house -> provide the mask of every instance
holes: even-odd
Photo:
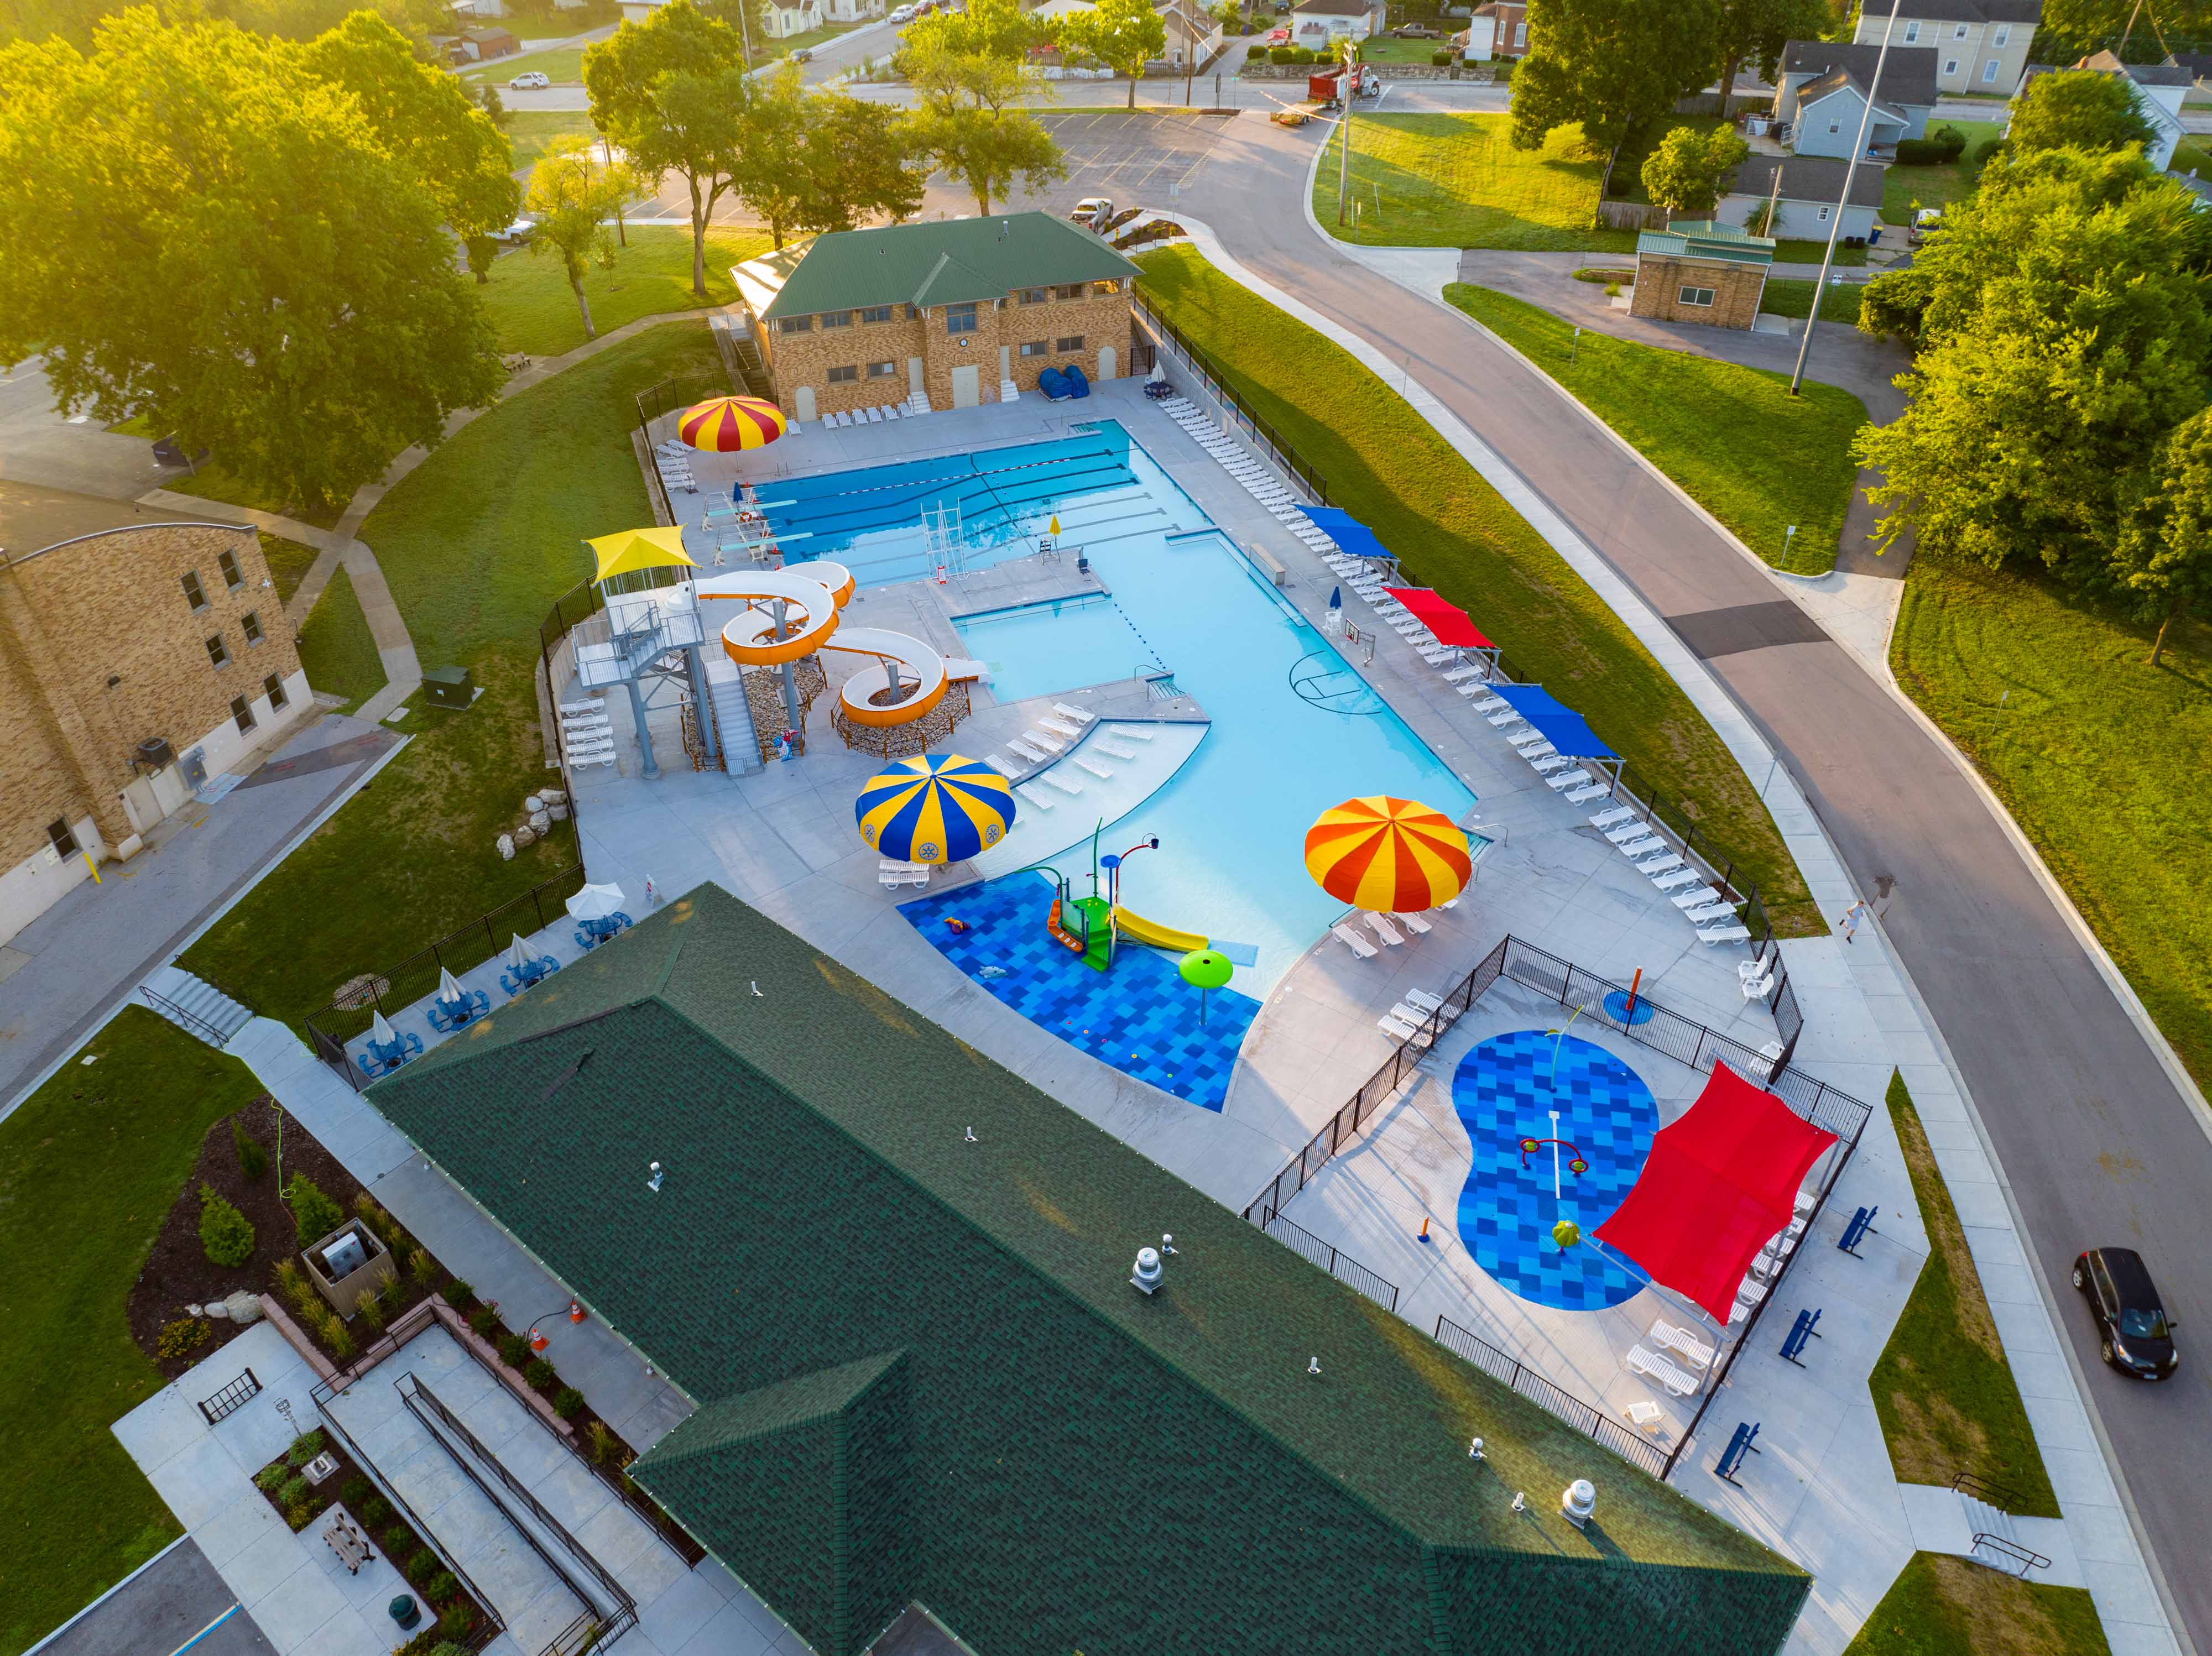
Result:
[[[1924,0],[1913,15],[1904,12],[1901,1],[1892,40],[1893,49],[1932,47],[1937,53],[1937,86],[1940,92],[1996,94],[2008,97],[2017,88],[2030,60],[2030,47],[2040,20],[2043,0]],[[1858,44],[1879,45],[1891,22],[1888,9],[1875,4],[1860,9],[1854,39]]]
[[[2181,119],[2183,102],[2195,85],[2195,74],[2187,65],[2172,62],[2158,65],[2124,64],[2109,50],[2080,59],[2072,68],[2123,78],[2128,82],[2136,108],[2153,127],[2153,136],[2146,149],[2146,157],[2161,172],[2170,167],[2176,147],[2185,134]]]
[[[641,24],[647,22],[662,7],[671,3],[671,0],[618,0],[622,21]]]
[[[1220,50],[1224,27],[1218,15],[1192,0],[1161,0],[1154,8],[1163,19],[1166,38],[1165,61],[1176,69],[1203,67]]]
[[[1385,7],[1380,1],[1364,6],[1357,0],[1299,0],[1291,13],[1292,44],[1318,48],[1340,39],[1365,39],[1385,27]]]
[[[787,39],[823,27],[825,19],[823,0],[799,0],[799,3],[791,3],[789,0],[768,0],[763,11],[766,33],[773,39]]]
[[[757,910],[705,883],[502,1008],[467,1040],[445,1042],[368,1090],[364,1101],[668,1386],[683,1417],[626,1470],[679,1524],[818,1656],[855,1656],[915,1605],[937,1624],[929,1649],[1122,1656],[1206,1652],[1489,1656],[1568,1647],[1633,1656],[1697,1649],[1765,1656],[1779,1649],[1810,1589],[1807,1575],[1703,1507],[1656,1482]],[[1579,1477],[1595,1484],[1597,1512],[1585,1529],[1562,1516],[1560,1492]],[[1156,1285],[1133,1283],[1133,1260],[1166,1230],[1175,1238]]]
[[[1525,55],[1528,48],[1527,0],[1487,0],[1473,9],[1468,28],[1454,39],[1453,44],[1469,60],[1480,61],[1501,58],[1516,58]]]
[[[1785,45],[1774,104],[1775,117],[1791,124],[1790,146],[1799,154],[1847,158],[1860,130],[1881,46],[1792,40]],[[1874,97],[1875,112],[1868,134],[1869,153],[1887,159],[1900,139],[1923,137],[1936,100],[1936,52],[1933,47],[1902,47],[1893,45]]]
[[[843,23],[856,23],[884,16],[887,9],[886,0],[829,0],[824,11],[828,21]]]
[[[1753,154],[1736,168],[1716,210],[1716,217],[1728,223],[1748,227],[1770,200],[1776,201],[1776,215],[1763,234],[1774,238],[1828,240],[1850,164],[1847,161],[1799,155],[1785,157]],[[1885,167],[1863,161],[1851,180],[1851,198],[1843,209],[1841,236],[1863,240],[1871,236],[1882,202]]]
[[[1042,369],[1077,367],[1097,380],[1120,377],[1129,358],[1129,284],[1139,267],[1090,232],[1042,211],[922,222],[823,234],[738,267],[732,272],[780,406],[799,422],[872,407],[963,408],[1035,391]]]
[[[188,519],[169,520],[158,510],[14,482],[0,482],[0,943],[8,941],[106,859],[134,857],[146,832],[191,801],[194,792],[313,710],[313,696],[253,528]]]
[[[1639,233],[1637,252],[1637,274],[1630,313],[1656,320],[1750,330],[1753,325],[1774,254],[1775,240],[1753,235],[1738,226],[1711,221],[1674,224],[1665,230]]]
[[[489,61],[515,54],[520,51],[520,42],[515,35],[505,28],[488,26],[463,30],[461,39],[473,61]]]

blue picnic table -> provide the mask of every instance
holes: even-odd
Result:
[[[558,969],[558,961],[550,955],[526,960],[520,968],[511,968],[502,973],[500,981],[503,991],[512,997],[541,981]]]
[[[390,1073],[424,1050],[422,1040],[416,1034],[397,1034],[391,1043],[378,1043],[372,1039],[367,1044],[367,1051],[356,1055],[356,1062],[370,1078]]]
[[[580,920],[575,935],[578,945],[586,950],[610,938],[634,923],[626,913],[618,912],[599,919]]]
[[[489,1012],[489,998],[487,991],[465,991],[458,1000],[432,999],[428,1012],[432,1023],[441,1033],[450,1034]]]

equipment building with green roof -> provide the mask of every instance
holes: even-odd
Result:
[[[704,885],[369,1090],[369,1101],[696,1407],[631,1468],[636,1481],[823,1656],[862,1652],[912,1604],[983,1656],[1181,1656],[1224,1651],[1340,1656],[1770,1653],[1783,1645],[1810,1586],[1803,1572],[1541,1410],[737,899]],[[1560,1491],[1577,1477],[1595,1484],[1595,1517],[1578,1529],[1559,1514]],[[1174,1234],[1156,1293],[1131,1283],[1138,1249]]]

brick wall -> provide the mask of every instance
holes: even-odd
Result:
[[[1640,254],[1631,309],[1633,315],[1660,320],[1750,330],[1755,318],[1766,272],[1763,267]],[[1684,288],[1711,288],[1715,298],[1711,306],[1683,305],[1679,295]]]

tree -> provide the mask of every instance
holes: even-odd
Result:
[[[582,282],[590,265],[613,266],[617,248],[608,222],[633,188],[634,178],[623,167],[608,167],[594,160],[588,140],[573,136],[556,140],[532,169],[525,204],[536,220],[527,246],[531,255],[558,257],[578,303],[587,339],[597,337]]]
[[[673,0],[641,23],[623,22],[609,39],[585,49],[583,71],[593,125],[627,150],[635,167],[648,179],[674,171],[687,182],[693,238],[694,295],[705,299],[705,236],[713,206],[731,185],[754,97],[744,78],[744,51],[738,33],[686,0]]]
[[[1133,111],[1135,85],[1146,63],[1164,58],[1166,48],[1165,21],[1147,0],[1097,0],[1095,4],[1068,13],[1058,20],[1057,36],[1064,49],[1085,52],[1129,79],[1127,107]]]
[[[2019,94],[2007,135],[2010,149],[2020,152],[2071,148],[2089,150],[2118,149],[2130,143],[2147,146],[2155,134],[2152,124],[2136,106],[2130,82],[2120,76],[2088,70],[2069,70],[2036,76]]]
[[[255,1229],[240,1210],[210,1186],[204,1183],[199,1187],[203,1205],[198,1231],[207,1259],[216,1265],[231,1268],[242,1265],[252,1257],[255,1245]]]
[[[488,79],[462,83],[471,101],[484,112],[495,125],[504,131],[513,120],[513,112],[506,107],[496,83]]]
[[[368,12],[357,12],[304,48],[304,60],[314,73],[351,93],[386,150],[410,164],[435,191],[448,226],[463,239],[498,230],[514,221],[519,201],[510,145],[489,113],[465,92],[454,76],[416,58],[407,39],[389,24]]]
[[[1511,76],[1512,144],[1522,150],[1540,148],[1551,130],[1577,120],[1590,147],[1609,154],[1668,114],[1680,95],[1703,88],[1720,55],[1718,0],[1531,0],[1528,11],[1529,50]]]
[[[2166,634],[2174,618],[2212,607],[2212,409],[2203,409],[2176,428],[2162,446],[2150,492],[2136,507],[2118,540],[2113,561],[2114,584],[2136,601],[2147,619],[2155,617],[2160,623],[2148,664],[2158,666]]]
[[[283,1190],[283,1197],[293,1215],[298,1235],[302,1243],[318,1240],[337,1229],[344,1221],[341,1208],[303,1173],[295,1172]]]
[[[1727,126],[1706,130],[1682,124],[1670,130],[1642,164],[1641,179],[1652,202],[1678,214],[1710,215],[1732,173],[1748,155],[1748,145]]]
[[[840,93],[816,93],[805,98],[802,159],[814,200],[807,218],[811,227],[824,231],[853,229],[877,215],[903,221],[919,211],[924,198],[927,168],[918,164],[917,147],[910,124],[900,111]]]
[[[1903,416],[1887,426],[1863,428],[1856,447],[1861,462],[1886,474],[1872,498],[1890,508],[1879,526],[1886,541],[1911,528],[1919,555],[1955,558],[1998,567],[2034,561],[2073,585],[2096,590],[2115,585],[2114,551],[2129,511],[2153,494],[2162,442],[2212,397],[2212,325],[2203,288],[2212,240],[2185,188],[2155,176],[2136,155],[2053,151],[2003,165],[1996,193],[1952,206],[1945,233],[1929,246],[1916,370],[1899,382],[1913,394]]]
[[[228,470],[269,499],[316,504],[347,498],[410,445],[435,446],[453,410],[490,403],[502,380],[496,344],[471,287],[456,267],[438,193],[407,157],[389,149],[352,94],[313,72],[300,48],[219,24],[169,25],[142,9],[102,22],[90,58],[60,41],[0,49],[0,234],[8,269],[0,284],[0,363],[40,352],[61,409],[114,422],[134,416],[219,452]]]
[[[908,73],[921,106],[936,108],[973,107],[999,115],[1024,104],[1049,100],[1055,95],[1050,83],[1024,61],[983,52],[955,53],[929,46],[908,53]]]
[[[1762,78],[1774,82],[1784,49],[1790,39],[1817,40],[1834,22],[1827,0],[1719,0],[1717,25],[1721,56],[1719,82],[1723,116],[1727,116],[1738,71],[1746,63],[1755,64]]]
[[[939,52],[955,57],[980,56],[1019,64],[1026,62],[1031,48],[1047,44],[1053,37],[1037,20],[1012,0],[975,0],[963,10],[941,9],[908,26],[902,36],[902,52],[908,55]]]
[[[935,156],[941,166],[969,186],[980,215],[988,215],[1011,191],[1017,178],[1032,192],[1067,176],[1064,155],[1049,133],[1033,117],[1018,110],[996,114],[986,109],[962,107],[946,111],[922,108],[911,117],[916,142]]]

